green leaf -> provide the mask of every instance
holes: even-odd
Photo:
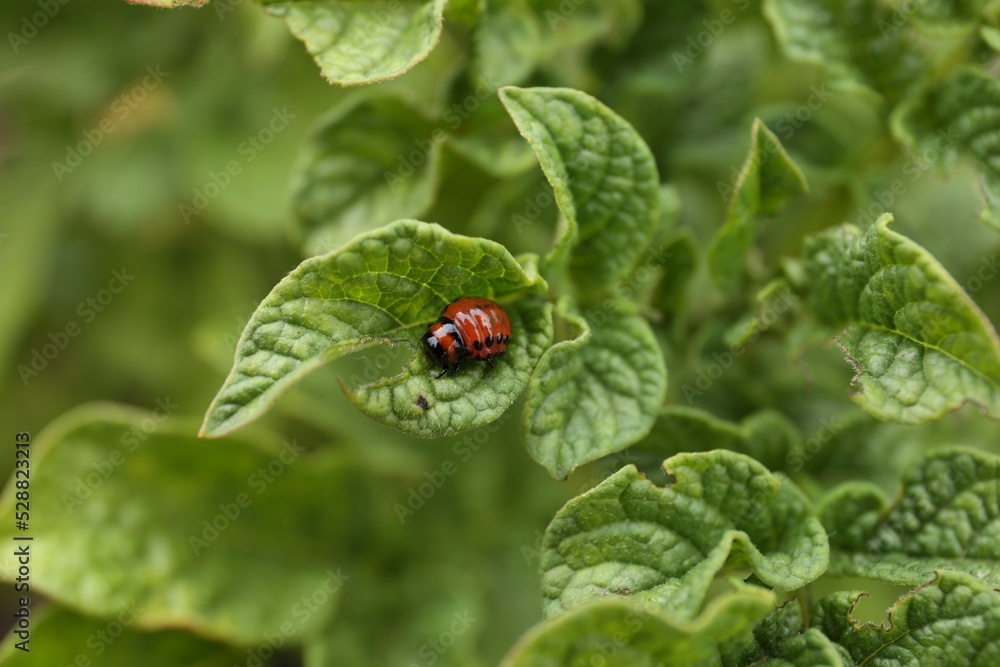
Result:
[[[552,345],[542,355],[529,382],[521,429],[529,454],[558,479],[564,479],[578,466],[626,448],[646,435],[665,396],[667,375],[662,355],[650,326],[642,317],[628,312],[626,303],[607,301],[608,308],[592,311],[587,318],[570,311],[567,300],[559,304],[559,313],[570,327],[575,337]]]
[[[893,132],[918,154],[922,163],[946,162],[964,156],[972,158],[980,169],[986,204],[980,218],[997,228],[1000,218],[1000,82],[992,75],[973,65],[957,68],[949,77],[920,95],[904,102],[897,110],[892,119]]]
[[[331,360],[382,342],[413,344],[419,330],[432,323],[446,304],[463,295],[501,296],[546,287],[538,274],[529,275],[503,247],[491,241],[456,235],[435,224],[402,219],[360,237],[333,252],[304,261],[272,289],[251,318],[238,343],[233,368],[208,410],[200,434],[206,437],[219,437],[259,417],[281,393],[314,369]],[[453,380],[470,392],[479,381],[479,374],[463,373]],[[464,428],[460,423],[452,421],[451,428]],[[495,397],[496,405],[507,399]]]
[[[579,91],[560,88],[507,88],[501,88],[500,97],[521,133],[532,147],[554,192],[557,203],[566,220],[566,227],[550,259],[555,264],[568,259],[573,277],[585,288],[599,292],[627,273],[648,249],[659,223],[659,178],[653,156],[643,140],[627,122],[593,97]]]
[[[913,32],[905,22],[898,28],[894,23],[897,8],[886,3],[863,0],[764,0],[763,10],[781,46],[790,58],[823,66],[833,85],[858,89],[883,96],[890,101],[901,99],[921,83],[929,74],[929,64]]]
[[[488,0],[474,35],[475,56],[473,62],[473,75],[497,81],[502,85],[512,85],[520,83],[531,73],[540,56],[542,43],[538,18],[524,0]]]
[[[1000,419],[1000,341],[985,316],[930,253],[907,238],[888,230],[891,214],[883,214],[865,234],[847,225],[807,241],[806,266],[812,290],[812,306],[824,324],[846,328],[838,339],[856,370],[854,401],[878,419],[914,424],[929,422],[972,402],[985,414]]]
[[[698,246],[691,233],[687,229],[669,235],[662,248],[663,254],[669,258],[662,275],[653,292],[651,302],[654,307],[665,313],[675,313],[683,306],[687,285],[697,266],[698,260]]]
[[[136,631],[132,627],[134,607],[126,607],[109,620],[80,616],[64,609],[50,608],[43,612],[31,609],[31,625],[30,652],[19,650],[14,645],[22,640],[14,634],[8,634],[0,648],[0,667],[35,667],[43,665],[75,667],[79,665],[99,665],[103,667],[133,667],[138,664],[147,667],[231,667],[245,658],[245,652],[198,638],[188,632],[173,630],[152,633]]]
[[[468,362],[459,374],[437,378],[427,371],[427,362],[420,356],[406,366],[400,374],[356,389],[342,386],[350,401],[363,412],[384,424],[420,437],[432,437],[483,426],[499,418],[523,391],[538,360],[552,344],[553,332],[551,305],[532,300],[523,301],[506,309],[511,319],[512,335],[506,353],[492,368],[483,363]],[[422,327],[412,332],[412,345],[419,348],[419,338],[427,330]]]
[[[774,667],[843,667],[844,663],[834,644],[816,628],[807,628],[798,600],[791,600],[754,625],[752,636],[749,641],[737,641],[727,647],[724,664],[733,667],[747,665]]]
[[[738,424],[717,418],[710,413],[700,409],[675,405],[662,408],[649,435],[642,443],[643,447],[659,454],[663,457],[681,452],[706,451],[713,449],[723,449],[748,455],[770,469],[776,469],[784,466],[785,456],[803,440],[796,426],[784,415],[774,410],[766,409],[753,413]]]
[[[270,14],[283,19],[294,36],[302,40],[328,82],[349,86],[369,84],[399,76],[426,58],[440,38],[445,0],[418,0],[388,3],[371,0],[355,0],[351,2],[332,0],[258,0]]]
[[[941,571],[935,581],[906,596],[891,609],[888,625],[859,624],[851,617],[854,606],[863,594],[839,592],[819,602],[813,618],[813,625],[842,647],[857,664],[869,667],[893,667],[899,665],[933,665],[937,667],[961,667],[994,665],[1000,657],[1000,593],[965,575]]]
[[[292,183],[292,203],[306,250],[311,255],[320,254],[340,246],[358,234],[400,218],[417,216],[425,212],[434,201],[438,183],[440,149],[446,137],[444,130],[437,128],[410,105],[396,98],[385,97],[372,99],[352,98],[335,108],[319,122],[313,137],[301,156]]]
[[[281,632],[290,644],[319,631],[331,615],[338,590],[344,583],[335,564],[347,557],[345,545],[371,534],[372,520],[354,505],[367,497],[357,472],[332,454],[310,455],[292,441],[270,452],[239,438],[222,440],[208,447],[186,428],[164,423],[173,403],[167,397],[162,408],[153,413],[108,405],[86,406],[66,414],[39,435],[33,444],[31,478],[31,590],[88,615],[115,619],[128,607],[138,609],[132,624],[137,629],[189,628],[204,636],[242,644],[260,643],[266,633]],[[8,582],[19,569],[13,548],[5,551],[0,564]],[[295,605],[325,588],[308,618],[294,615]],[[13,517],[16,487],[9,482],[0,503],[4,512]],[[11,520],[0,531],[9,545],[16,534]]]
[[[808,187],[802,173],[788,155],[776,136],[757,118],[753,123],[750,146],[747,157],[737,178],[726,219],[722,227],[714,237],[708,251],[708,262],[713,279],[719,287],[734,294],[743,283],[744,258],[755,237],[760,216],[776,213],[788,198],[807,191]]]
[[[819,510],[821,519],[831,537],[831,573],[861,576],[896,584],[915,585],[926,582],[936,568],[960,571],[976,577],[993,586],[1000,585],[1000,457],[967,448],[949,448],[928,455],[904,475],[901,492],[891,502],[879,488],[866,483],[850,482],[833,491],[823,502]]]
[[[787,590],[798,589],[823,573],[828,561],[827,535],[817,518],[811,516],[804,496],[788,481],[774,475],[750,457],[722,450],[701,453],[680,454],[664,461],[664,471],[677,477],[674,485],[658,489],[630,464],[591,490],[566,504],[552,520],[542,541],[542,584],[546,616],[553,616],[602,596],[625,596],[667,609],[681,618],[693,617],[715,575],[727,565],[748,565],[765,584]]]
[[[721,645],[747,632],[752,624],[772,609],[774,594],[759,588],[746,586],[713,600],[697,619],[689,620],[664,611],[634,604],[622,599],[597,600],[534,626],[515,645],[501,663],[501,667],[589,667],[593,665],[608,667],[681,667],[721,665]]]

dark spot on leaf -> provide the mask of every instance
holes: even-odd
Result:
[[[418,395],[418,397],[415,403],[420,408],[425,411],[429,409],[429,404],[426,398],[422,395]]]

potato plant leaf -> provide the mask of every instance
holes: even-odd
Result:
[[[393,96],[370,99],[355,98],[335,108],[318,123],[313,137],[301,155],[291,188],[292,203],[306,252],[310,255],[322,254],[340,246],[358,234],[394,220],[421,215],[433,202],[438,184],[439,158],[445,135],[411,105]]]
[[[335,251],[306,260],[275,286],[251,317],[237,345],[233,368],[208,410],[200,435],[217,438],[259,417],[279,395],[306,374],[332,359],[381,343],[415,344],[419,332],[435,319],[446,304],[459,297],[476,295],[496,297],[544,288],[544,282],[534,271],[529,275],[505,248],[492,241],[453,234],[436,224],[403,219],[360,236]],[[483,409],[509,403],[507,392],[495,394],[477,373],[461,373],[448,381],[448,392],[468,408]],[[450,415],[449,428],[459,430],[477,422],[477,412],[464,408]],[[516,371],[519,382],[527,382],[528,372],[519,362]],[[538,321],[524,322],[526,330],[537,332]],[[423,387],[421,381],[413,377],[414,393]],[[535,336],[530,344],[535,347],[543,340]],[[516,344],[529,346],[528,339]],[[414,402],[420,397],[411,392]]]
[[[626,448],[646,435],[664,398],[667,381],[667,373],[661,352],[649,324],[622,304],[615,304],[614,310],[593,312],[594,320],[570,311],[564,300],[559,311],[576,336],[552,345],[541,356],[529,382],[521,429],[529,454],[558,479],[564,479],[578,466]]]
[[[899,496],[891,501],[878,487],[863,482],[849,482],[834,490],[824,501],[819,509],[820,517],[831,537],[831,573],[866,577],[896,584],[915,585],[927,582],[936,568],[964,572],[994,586],[1000,585],[1000,457],[971,449],[949,448],[929,455],[905,474]]]
[[[758,220],[761,216],[776,213],[787,199],[794,195],[806,192],[808,188],[804,176],[788,155],[777,137],[757,118],[753,123],[748,154],[734,185],[725,222],[713,239],[708,251],[708,262],[712,277],[718,286],[732,294],[741,286],[745,255],[755,239]]]
[[[883,214],[864,235],[856,227],[844,226],[809,240],[806,247],[806,269],[810,279],[812,308],[828,326],[846,327],[838,340],[856,369],[854,401],[878,419],[914,424],[935,420],[969,402],[989,417],[1000,418],[1000,341],[985,316],[930,253],[907,238],[888,229],[892,214]]]
[[[664,470],[677,478],[673,485],[660,489],[639,474],[634,465],[623,468],[590,491],[570,501],[553,517],[542,542],[542,587],[547,618],[603,596],[621,596],[666,609],[682,618],[691,618],[700,606],[711,581],[728,564],[749,565],[764,584],[794,591],[822,574],[828,563],[828,538],[819,520],[812,516],[804,497],[788,480],[774,475],[750,457],[723,450],[700,453],[679,454],[664,461]]]
[[[994,76],[973,65],[959,68],[946,79],[917,97],[912,98],[899,107],[893,119],[893,129],[896,135],[911,147],[924,163],[929,163],[965,156],[971,157],[979,167],[986,205],[981,214],[982,220],[997,228],[1000,218],[1000,81]]]
[[[761,588],[746,586],[713,600],[699,617],[694,620],[619,598],[596,600],[538,624],[521,637],[501,663],[501,667],[586,667],[597,664],[607,667],[680,667],[721,665],[722,645],[748,632],[753,623],[765,615],[773,606],[774,594]]]
[[[163,414],[105,405],[91,405],[66,414],[39,435],[33,452],[31,517],[31,590],[87,615],[114,619],[131,607],[134,629],[190,628],[201,635],[239,644],[256,644],[288,622],[284,639],[293,644],[319,631],[331,616],[340,587],[345,586],[349,572],[338,573],[336,563],[347,557],[344,545],[370,534],[371,524],[354,504],[365,496],[364,477],[335,454],[311,455],[293,441],[271,451],[239,438],[224,439],[208,447],[188,430],[162,423]],[[324,588],[323,603],[304,619],[293,614],[296,603]],[[12,548],[0,560],[4,580],[12,581],[19,568]],[[0,502],[5,512],[13,513],[16,487],[9,483]],[[11,521],[0,530],[8,544],[16,533]]]
[[[862,594],[846,592],[836,593],[820,601],[814,613],[813,624],[847,653],[855,665],[870,667],[894,667],[900,665],[933,665],[937,667],[983,667],[997,663],[1000,653],[1000,593],[964,574],[940,571],[936,580],[902,598],[890,611],[888,623],[859,625],[852,617],[852,609]]]
[[[580,91],[561,88],[526,88],[504,87],[500,92],[501,99],[521,133],[535,152],[542,169],[554,191],[557,204],[565,218],[566,226],[549,259],[556,264],[568,259],[571,272],[577,282],[597,292],[604,290],[629,271],[648,250],[660,218],[659,179],[654,159],[648,147],[632,126],[596,99]]]
[[[930,67],[926,56],[918,45],[918,40],[905,18],[900,25],[895,25],[897,8],[891,5],[867,0],[764,0],[763,10],[781,46],[790,58],[821,65],[834,85],[870,91],[894,103],[914,90],[930,73]]]
[[[419,0],[387,3],[370,0],[358,0],[346,3],[333,0],[258,0],[270,14],[283,19],[294,36],[302,41],[329,82],[346,86],[370,84],[399,76],[426,58],[440,38],[445,0]]]

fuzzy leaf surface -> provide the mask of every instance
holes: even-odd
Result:
[[[576,90],[561,88],[507,88],[501,88],[500,97],[521,133],[535,152],[542,169],[553,189],[557,203],[566,220],[566,227],[553,252],[552,261],[561,262],[567,255],[572,275],[583,286],[600,292],[631,269],[648,249],[659,222],[660,193],[658,172],[649,148],[631,125],[593,97]]]
[[[644,437],[651,427],[666,391],[667,373],[662,354],[649,324],[641,317],[621,310],[610,315],[602,313],[603,323],[592,322],[563,308],[560,313],[575,333],[575,337],[552,345],[541,356],[529,383],[521,431],[529,453],[557,479],[564,479],[578,466],[623,449]]]
[[[937,568],[964,572],[994,586],[1000,585],[1000,457],[971,449],[949,448],[930,455],[906,473],[899,496],[891,501],[879,488],[863,482],[850,482],[834,490],[824,501],[819,509],[820,517],[831,536],[831,573],[866,577],[895,584],[916,585],[926,582]]]

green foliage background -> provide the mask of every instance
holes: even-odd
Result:
[[[996,2],[926,3],[911,16],[890,2],[455,2],[448,3],[438,41],[438,1],[404,3],[399,38],[369,47],[373,62],[330,46],[323,30],[344,13],[384,11],[382,3],[264,3],[289,26],[247,1],[165,11],[116,3],[67,2],[31,38],[0,47],[0,256],[5,288],[0,294],[5,474],[14,471],[14,433],[32,433],[32,652],[17,651],[9,635],[0,655],[3,665],[228,665],[520,665],[583,664],[620,631],[608,664],[855,664],[880,653],[884,642],[924,664],[966,664],[962,646],[997,650],[1000,582],[1000,428],[965,399],[998,417],[1000,388],[994,326],[1000,320],[999,225],[1000,96]],[[436,222],[472,289],[510,298],[525,345],[499,374],[477,366],[436,384],[408,345],[441,304],[400,297],[405,332],[357,329],[366,339],[325,339],[316,353],[331,359],[220,440],[197,438],[198,426],[231,369],[240,336],[269,292],[304,260],[375,230],[395,238],[402,217]],[[589,196],[594,164],[566,157],[609,145],[630,155],[635,169],[616,183],[610,205]],[[936,361],[884,368],[880,362],[905,345],[963,360],[934,376],[914,409],[878,397],[908,395]],[[846,616],[884,622],[886,606],[936,575],[940,578],[900,604],[893,633],[853,629]],[[429,429],[400,397],[420,384],[441,407]],[[40,5],[19,0],[0,7],[4,27],[19,35]],[[642,275],[621,258],[648,245],[668,259]],[[189,207],[232,161],[240,168],[196,214]],[[98,144],[68,174],[52,167],[82,142]],[[203,526],[235,503],[242,514],[212,539]],[[437,40],[429,55],[401,77],[353,89],[329,84],[393,77]],[[15,486],[7,485],[0,538],[10,542]],[[94,305],[116,273],[135,277],[106,304]],[[845,350],[866,367],[854,402]],[[571,136],[559,102],[576,110],[588,132]],[[259,150],[246,143],[274,121],[279,131]],[[137,99],[148,67],[166,76]],[[958,122],[957,133],[941,151],[937,129]],[[277,461],[281,472],[266,484],[257,471]],[[4,587],[4,611],[17,609],[18,593]],[[403,372],[395,384],[361,386]],[[455,106],[476,105],[456,123]],[[853,607],[852,589],[872,592]],[[483,256],[505,270],[488,274]]]

